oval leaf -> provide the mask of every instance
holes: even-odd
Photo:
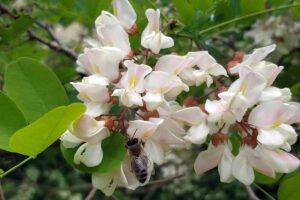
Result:
[[[279,186],[278,193],[278,199],[281,200],[296,200],[300,199],[300,189],[299,191],[300,185],[300,167],[299,169],[292,173],[285,176],[283,180],[281,182]]]
[[[266,176],[256,171],[255,172],[255,183],[262,184],[273,184],[277,182],[281,178],[283,174],[281,173],[276,173],[276,176],[273,178]]]
[[[7,92],[8,96],[14,101],[24,114],[25,118],[30,122],[32,122],[54,108],[64,105],[68,104],[68,98],[66,93],[58,78],[56,76],[51,70],[37,61],[33,59],[27,58],[19,58],[16,62],[10,63],[7,67],[5,75],[5,85]]]
[[[26,121],[22,113],[11,99],[1,92],[0,93],[0,144],[0,149],[7,150],[5,151],[10,151],[9,144],[9,140],[12,134],[19,129],[27,125]]]
[[[73,121],[79,118],[85,111],[85,106],[80,103],[75,103],[68,106],[63,106],[56,108],[49,112],[33,123],[19,130],[13,134],[10,140],[10,147],[12,151],[25,155],[30,156],[35,156],[42,152],[59,138],[67,129],[71,123]]]
[[[74,155],[76,152],[78,148],[76,148],[68,149],[63,147],[62,142],[61,145],[61,150],[65,159],[68,163],[76,168],[81,171],[89,173],[95,173],[93,172],[104,173],[109,172],[114,170],[121,165],[122,161],[123,161],[126,154],[125,142],[123,137],[121,134],[117,133],[113,133],[111,136],[103,140],[102,144],[103,154],[103,159],[101,163],[97,166],[93,167],[88,167],[83,164],[75,164],[73,161]]]

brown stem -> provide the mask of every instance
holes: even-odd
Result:
[[[244,185],[245,188],[249,196],[249,200],[262,200],[258,197],[257,196],[251,187],[247,185]]]
[[[88,195],[85,199],[86,200],[92,200],[95,195],[97,191],[97,189],[93,187],[90,191]]]
[[[217,91],[219,89],[217,88],[216,88],[211,91],[199,97],[195,97],[195,99],[199,100],[204,98]]]
[[[5,200],[5,198],[2,186],[1,181],[0,179],[0,200]]]
[[[48,41],[47,41],[43,38],[42,38],[34,33],[30,30],[28,30],[27,33],[30,40],[34,40],[39,42],[47,46],[51,49],[55,51],[63,53],[70,58],[74,60],[78,59],[77,58],[77,54],[72,50],[68,48],[63,46],[59,46]]]

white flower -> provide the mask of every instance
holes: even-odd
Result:
[[[218,171],[220,175],[220,178],[221,182],[231,182],[233,178],[232,176],[231,167],[233,158],[234,158],[231,152],[231,144],[226,142],[223,143],[215,146],[211,142],[209,145],[207,150],[200,152],[195,162],[194,167],[196,174],[200,175],[209,170],[214,168],[218,165]]]
[[[267,102],[260,105],[254,108],[250,114],[248,122],[253,125],[257,127],[259,135],[258,136],[258,141],[269,148],[274,149],[278,148],[282,148],[286,150],[286,151],[290,151],[291,147],[289,146],[296,142],[297,138],[297,134],[291,125],[289,125],[300,121],[300,104],[296,103],[289,104],[278,101],[270,101],[272,102]]]
[[[249,185],[253,182],[255,178],[254,169],[267,176],[275,178],[275,172],[283,173],[287,173],[291,172],[295,170],[299,167],[300,163],[298,159],[292,155],[281,150],[269,150],[259,145],[254,148],[247,145],[243,145],[240,149],[240,152],[234,160],[232,166],[232,172],[235,178],[244,184]]]
[[[158,118],[150,118],[149,121],[138,120],[130,121],[129,123],[129,127],[126,132],[132,137],[133,136],[140,139],[145,142],[144,150],[156,164],[161,164],[164,162],[164,153],[167,148],[172,144],[182,144],[183,140],[178,137],[177,135],[167,128],[165,120]]]
[[[164,95],[175,97],[176,96],[184,90],[186,91],[188,90],[188,86],[183,83],[182,82],[178,77],[162,71],[153,71],[146,79],[146,83],[145,87],[146,91],[146,95],[143,98],[146,104],[147,110],[151,111],[155,109],[161,105],[165,102],[165,98]]]
[[[291,92],[289,88],[285,88],[281,89],[276,87],[266,87],[268,88],[264,89],[261,95],[259,100],[261,103],[269,101],[278,101],[287,102],[291,100],[291,96],[292,96]]]
[[[251,68],[255,66],[261,62],[266,56],[275,50],[276,46],[275,44],[272,45],[260,48],[254,49],[253,53],[251,54],[245,55],[242,62],[229,70],[231,71],[229,72],[234,73],[239,73],[240,69],[244,67],[245,66],[247,66]]]
[[[205,104],[205,109],[209,114],[207,120],[210,122],[217,122],[221,125],[225,123],[232,124],[236,121],[234,114],[230,111],[229,106],[229,105],[226,101],[222,100],[215,100],[213,101],[207,100]]]
[[[71,83],[74,87],[79,93],[78,98],[79,99],[83,101],[87,107],[87,109],[86,114],[90,115],[94,117],[98,116],[109,111],[111,104],[109,103],[110,97],[107,86],[109,85],[109,80],[101,76],[97,75],[93,75],[88,77],[84,77],[81,82],[75,82],[77,83],[71,82]]]
[[[257,103],[262,92],[266,85],[266,81],[265,80],[260,74],[250,71],[248,71],[247,75],[245,75],[241,77],[233,83],[232,84],[228,90],[228,91],[220,93],[219,96],[223,101],[227,102],[229,106],[229,110],[235,115],[237,121],[241,121],[247,109],[253,106]]]
[[[151,49],[152,52],[158,54],[160,50],[161,49],[168,48],[174,46],[174,42],[172,38],[166,36],[161,32],[159,27],[160,25],[160,12],[159,10],[147,9],[145,14],[146,14],[148,20],[148,24],[142,34],[142,46],[146,48]]]
[[[129,55],[131,52],[130,44],[128,35],[121,25],[120,24],[117,18],[108,12],[104,11],[102,11],[101,15],[95,20],[96,28],[100,41],[103,46],[114,47],[119,48],[125,55]]]
[[[139,186],[141,185],[137,179],[131,168],[131,161],[129,155],[128,156],[127,154],[122,163],[117,169],[111,172],[105,173],[96,173],[92,174],[92,184],[95,188],[99,189],[103,192],[104,192],[106,196],[111,196],[118,185],[118,187],[124,187],[129,189],[134,190]],[[148,179],[145,183],[145,185],[149,181],[151,173],[153,169],[153,163],[149,161],[148,164],[148,175],[149,173]]]
[[[212,76],[219,76],[221,75],[228,76],[226,70],[219,64],[216,61],[207,51],[200,51],[198,52],[189,52],[187,55],[188,58],[193,58],[195,63],[199,69],[196,70],[192,68],[189,68],[185,69],[181,72],[180,76],[187,84],[199,86],[200,85],[205,81],[208,87],[213,83],[213,79]]]
[[[93,118],[88,115],[83,115],[77,120],[72,124],[71,128],[62,135],[60,139],[61,139],[64,147],[67,148],[74,148],[80,145],[76,152],[74,156],[74,164],[78,164],[82,163],[88,167],[92,167],[96,166],[100,164],[103,158],[103,152],[101,146],[102,141],[109,136],[109,130],[104,126],[104,122],[100,121],[97,121]]]
[[[141,95],[145,90],[144,81],[145,83],[144,77],[152,71],[152,68],[148,66],[143,64],[139,65],[134,63],[133,61],[128,60],[124,62],[124,64],[127,68],[127,72],[123,73],[122,78],[118,84],[117,85],[118,87],[123,89],[115,89],[113,93],[112,92],[112,96],[119,96],[121,101],[124,106],[130,107],[134,105],[137,105],[142,106],[143,104]]]
[[[112,3],[113,1],[114,14],[118,19],[123,28],[127,31],[129,31],[135,23],[137,17],[135,12],[133,8],[128,0],[113,0]]]
[[[119,63],[123,60],[124,56],[123,52],[117,48],[111,47],[103,47],[101,48],[97,48],[87,49],[86,48],[84,53],[79,55],[78,58],[77,63],[79,66],[77,70],[82,73],[88,74],[89,75],[98,74],[105,77],[111,81],[115,81],[118,78],[119,74]]]

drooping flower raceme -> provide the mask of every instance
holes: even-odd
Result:
[[[89,44],[78,57],[77,62],[78,66],[77,71],[86,75],[82,80],[71,82],[78,93],[78,97],[87,107],[86,113],[72,124],[69,129],[61,136],[62,148],[73,149],[72,159],[75,166],[85,167],[92,172],[92,185],[110,196],[117,187],[135,189],[148,183],[153,169],[153,163],[160,165],[164,163],[166,155],[175,147],[183,151],[193,144],[208,147],[199,153],[194,164],[194,168],[198,176],[217,166],[221,182],[230,182],[235,179],[247,185],[253,183],[256,171],[273,178],[276,173],[290,173],[299,167],[299,159],[288,152],[297,139],[297,134],[291,125],[300,121],[300,104],[291,101],[291,91],[287,88],[278,88],[271,85],[284,67],[263,60],[275,49],[275,45],[255,49],[252,54],[247,55],[241,54],[235,63],[226,71],[208,51],[185,52],[183,56],[175,52],[168,55],[159,55],[160,50],[174,46],[174,40],[162,33],[159,10],[147,9],[145,15],[149,21],[141,36],[142,49],[131,49],[129,39],[137,30],[135,11],[128,0],[112,0],[114,15],[104,10],[96,20],[95,25],[98,38],[88,41]],[[122,137],[123,143],[111,141],[110,155],[103,154],[107,145],[101,145],[103,140],[114,139],[115,135]],[[198,92],[206,89],[200,86],[214,88],[203,94],[186,98],[186,94],[195,95],[195,89],[201,88]],[[102,159],[115,154],[114,162],[108,163],[110,159]],[[238,76],[233,82],[223,79],[230,75],[232,79]],[[239,140],[240,147],[231,139]],[[136,161],[141,169],[134,168]],[[111,170],[104,167],[110,165]],[[144,181],[140,182],[141,175]]]

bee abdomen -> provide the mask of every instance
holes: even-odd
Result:
[[[136,172],[136,176],[139,182],[141,183],[145,183],[146,179],[147,181],[148,174],[146,169],[144,169],[138,172]]]
[[[132,165],[133,170],[135,175],[137,179],[140,183],[145,183],[145,181],[146,181],[148,177],[147,162],[146,158],[144,156],[140,156],[133,160]]]

